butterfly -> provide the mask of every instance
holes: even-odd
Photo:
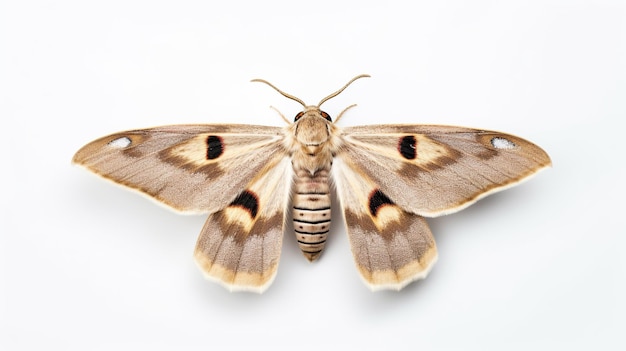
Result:
[[[331,222],[331,183],[336,188],[355,263],[363,280],[372,290],[389,289],[399,290],[411,282],[426,277],[438,257],[435,241],[424,217],[434,217],[459,211],[485,196],[517,184],[551,164],[549,156],[539,147],[519,137],[498,132],[452,126],[407,124],[359,126],[340,128],[336,123],[350,106],[340,113],[335,121],[319,108],[323,103],[339,94],[356,80],[369,75],[359,75],[312,107],[264,80],[254,80],[268,85],[285,97],[300,103],[304,107],[291,122],[281,115],[287,123],[286,127],[228,124],[175,125],[121,132],[98,139],[82,147],[73,157],[73,162],[105,178],[145,194],[175,210],[186,213],[209,213],[196,244],[194,258],[206,277],[223,285],[232,291],[265,291],[276,276],[287,218],[290,209],[296,240],[303,254],[310,262],[318,259],[325,245]]]

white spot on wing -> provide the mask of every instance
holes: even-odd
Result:
[[[495,148],[500,149],[511,149],[516,147],[516,144],[509,140],[501,137],[494,137],[491,141],[492,144]]]
[[[128,147],[131,143],[131,139],[130,139],[127,137],[120,137],[109,142],[108,145],[115,148],[124,148]]]

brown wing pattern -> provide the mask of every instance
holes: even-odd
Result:
[[[286,152],[282,142],[284,136],[283,129],[276,127],[241,125],[177,125],[117,133],[95,140],[82,148],[74,155],[73,162],[82,166],[105,178],[139,191],[179,211],[193,213],[211,213],[225,207],[271,160],[276,155],[285,156]]]
[[[482,197],[516,184],[551,164],[549,157],[541,148],[524,139],[503,133],[465,128],[441,126],[395,125],[348,127],[343,132],[342,157],[354,168],[365,174],[378,184],[383,192],[404,210],[426,216],[436,216],[457,211],[471,204]]]
[[[423,217],[406,211],[392,201],[369,176],[345,161],[345,155],[340,155],[333,165],[333,179],[336,185],[356,266],[365,282],[372,290],[389,289],[399,290],[410,282],[426,276],[437,258],[437,252],[434,239],[426,222]]]
[[[233,291],[242,290],[260,292],[264,291],[274,279],[279,261],[285,222],[286,210],[288,206],[293,174],[290,159],[283,157],[270,164],[252,180],[230,204],[220,211],[210,214],[200,234],[195,251],[195,260],[207,278],[217,281]]]

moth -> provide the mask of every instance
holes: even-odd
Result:
[[[194,258],[204,275],[232,290],[262,292],[271,284],[276,275],[286,222],[290,208],[296,239],[303,254],[309,261],[316,261],[324,248],[331,222],[331,182],[336,189],[356,266],[365,283],[373,290],[388,289],[399,290],[411,282],[426,277],[438,257],[435,242],[424,217],[434,217],[459,211],[485,196],[517,184],[552,164],[549,157],[540,147],[519,137],[498,132],[452,126],[399,124],[395,125],[371,125],[340,128],[336,123],[351,106],[342,111],[334,122],[329,114],[319,109],[323,103],[339,94],[356,80],[369,75],[359,75],[312,107],[264,80],[254,80],[268,85],[285,97],[301,104],[304,109],[295,115],[293,123],[281,116],[288,124],[284,128],[258,125],[219,124],[177,125],[127,131],[106,136],[87,144],[74,155],[73,162],[109,180],[138,191],[175,210],[186,213],[209,213],[196,244]]]

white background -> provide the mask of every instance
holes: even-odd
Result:
[[[617,0],[459,1],[198,1],[39,1],[3,1],[0,5],[0,93],[2,180],[0,235],[0,349],[127,350],[242,349],[488,350],[625,349],[626,320],[626,226],[624,222],[624,122],[626,118],[626,3]],[[204,279],[192,260],[192,251],[205,216],[179,216],[69,164],[74,151],[92,139],[121,130],[174,123],[251,123],[281,126],[284,122],[267,106],[274,105],[291,118],[300,107],[265,86],[247,81],[262,77],[313,105],[360,72],[372,74],[323,106],[334,117],[347,105],[358,103],[339,124],[430,123],[460,125],[511,132],[539,144],[552,156],[554,166],[523,185],[488,198],[457,214],[430,220],[439,250],[439,260],[429,277],[399,292],[371,293],[356,274],[338,210],[325,253],[319,262],[310,265],[300,254],[292,234],[286,233],[280,268],[275,282],[265,294],[232,293]]]

